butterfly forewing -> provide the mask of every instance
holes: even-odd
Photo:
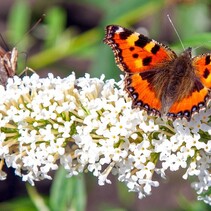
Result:
[[[150,39],[143,35],[136,32],[133,32],[129,30],[119,26],[110,25],[106,27],[106,34],[104,42],[110,46],[114,52],[116,61],[117,64],[122,71],[133,73],[138,73],[152,69],[156,67],[164,65],[164,61],[169,62],[176,57],[176,54],[167,47],[162,45],[155,41]]]
[[[192,60],[194,68],[194,70],[197,75],[200,79],[201,81],[206,87],[211,88],[211,54],[202,54],[202,55],[194,57]]]

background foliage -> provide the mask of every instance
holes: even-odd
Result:
[[[209,52],[211,48],[211,24],[210,20],[211,10],[211,1],[183,0],[133,0],[129,1],[123,0],[108,0],[104,1],[94,0],[79,0],[41,1],[13,0],[8,1],[0,0],[0,26],[1,34],[5,41],[0,40],[2,46],[9,50],[17,46],[19,53],[18,73],[28,66],[35,70],[39,75],[44,77],[50,72],[63,78],[74,70],[78,77],[88,72],[93,76],[99,77],[103,73],[108,78],[114,78],[118,80],[120,72],[114,62],[114,58],[110,48],[103,43],[104,31],[105,26],[109,24],[116,24],[139,31],[144,31],[153,39],[167,44],[178,53],[184,50],[166,15],[169,14],[180,36],[185,47],[193,47],[195,54]],[[194,193],[187,182],[181,179],[183,172],[168,176],[168,184],[161,180],[161,186],[154,191],[152,196],[142,200],[137,199],[135,194],[127,192],[127,188],[122,184],[118,183],[116,179],[112,178],[113,184],[99,187],[95,179],[88,175],[70,179],[66,179],[64,170],[60,169],[55,175],[51,174],[54,178],[52,183],[48,181],[37,182],[36,189],[23,183],[20,178],[16,177],[12,169],[8,169],[8,179],[1,182],[0,193],[0,210],[53,210],[74,210],[81,211],[85,210],[120,211],[131,210],[138,211],[147,210],[151,211],[156,210],[186,210],[190,211],[211,210],[208,206],[196,200]],[[33,26],[44,14],[45,16],[41,22],[34,27]]]

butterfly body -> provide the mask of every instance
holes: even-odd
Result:
[[[0,85],[6,86],[7,81],[9,77],[13,77],[15,74],[17,68],[17,64],[18,52],[16,48],[13,48],[12,51],[7,51],[0,47]]]
[[[112,25],[106,27],[106,35],[104,41],[107,44],[111,47],[114,53],[116,62],[119,68],[126,73],[125,80],[125,88],[132,100],[132,106],[144,109],[150,114],[155,115],[162,116],[166,115],[173,119],[185,117],[189,121],[192,115],[197,112],[202,108],[206,106],[210,97],[211,77],[211,54],[206,54],[191,58],[191,48],[186,49],[183,53],[178,56],[169,48],[166,46],[148,38],[141,34],[129,30],[119,26]]]

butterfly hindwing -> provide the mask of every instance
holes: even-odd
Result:
[[[206,105],[209,99],[210,93],[209,89],[208,89],[205,87],[204,87],[199,90],[196,89],[191,92],[190,95],[184,98],[180,101],[179,102],[177,101],[171,106],[167,115],[167,116],[172,118],[173,119],[185,117],[188,121],[190,120],[192,115],[197,112],[199,112],[200,109],[206,107]]]
[[[160,115],[159,109],[160,111],[161,107],[161,103],[159,99],[157,97],[154,91],[150,89],[150,84],[148,81],[143,79],[140,74],[136,73],[134,74],[130,74],[126,76],[125,81],[125,88],[129,95],[133,100],[132,106],[135,107],[141,108],[147,111],[149,115],[150,114],[152,113],[155,115]],[[140,85],[141,83],[141,87]]]

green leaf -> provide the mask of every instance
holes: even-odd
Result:
[[[49,211],[49,209],[45,202],[43,197],[38,193],[35,187],[30,185],[30,184],[27,183],[26,186],[27,190],[31,200],[34,204],[36,206],[37,210],[48,211]]]
[[[202,201],[191,201],[186,198],[185,197],[181,195],[179,198],[178,202],[180,207],[180,210],[183,211],[208,211],[210,210],[210,206],[206,204]]]
[[[22,54],[20,57],[20,52],[26,52],[30,42],[29,41],[29,37],[27,33],[29,29],[30,20],[31,16],[31,11],[27,1],[21,0],[23,1],[15,1],[9,13],[8,26],[7,25],[8,30],[7,35],[8,33],[8,40],[10,44],[10,50],[13,46],[17,48],[19,53],[18,62],[18,69],[17,73],[18,73],[22,72],[25,67],[26,60],[26,56]]]
[[[77,211],[85,211],[86,201],[85,185],[84,182],[83,177],[79,175],[77,177],[67,178],[66,179],[67,172],[62,168],[60,168],[57,172],[55,178],[54,177],[54,182],[51,189],[50,200],[50,206],[52,211],[64,211],[68,210]]]
[[[85,51],[91,47],[98,39],[99,41],[99,33],[98,29],[92,29],[78,36],[73,38],[73,37],[68,40],[66,40],[61,43],[59,43],[55,46],[51,48],[45,50],[29,58],[28,62],[28,66],[35,70],[41,68],[42,68],[70,55],[79,54],[84,51]]]
[[[65,29],[66,21],[66,15],[65,11],[61,8],[57,7],[51,7],[47,12],[46,16],[45,21],[47,24],[47,34],[46,39],[44,45],[46,49],[55,45],[58,39],[62,34],[62,33]]]
[[[124,183],[118,182],[117,181],[117,186],[118,196],[119,198],[122,203],[122,205],[126,205],[123,207],[131,207],[135,202],[135,200],[137,196],[137,194],[135,193],[130,192],[129,194],[128,189]]]
[[[164,0],[150,0],[152,1],[144,0],[134,0],[132,1],[124,1],[120,4],[116,4],[111,8],[109,10],[106,18],[105,19],[106,24],[118,24],[126,27],[139,21],[153,13],[160,10],[164,5]]]
[[[20,52],[20,50],[26,50],[27,44],[26,36],[25,38],[24,35],[26,34],[29,27],[30,19],[30,8],[27,1],[21,0],[23,1],[16,1],[13,5],[11,9],[9,14],[8,27],[8,37],[10,41],[14,45],[20,44],[18,43],[21,42],[21,45],[22,49],[18,48]]]
[[[190,37],[198,33],[205,32],[203,31],[207,31],[211,28],[210,27],[209,6],[202,1],[196,1],[195,4],[181,4],[176,8],[175,12],[175,16],[174,20],[175,20],[176,27],[182,39]]]
[[[33,211],[37,211],[37,209],[32,202],[28,197],[17,197],[17,198],[5,202],[1,202],[0,205],[0,210],[5,211],[30,211],[28,210]]]

